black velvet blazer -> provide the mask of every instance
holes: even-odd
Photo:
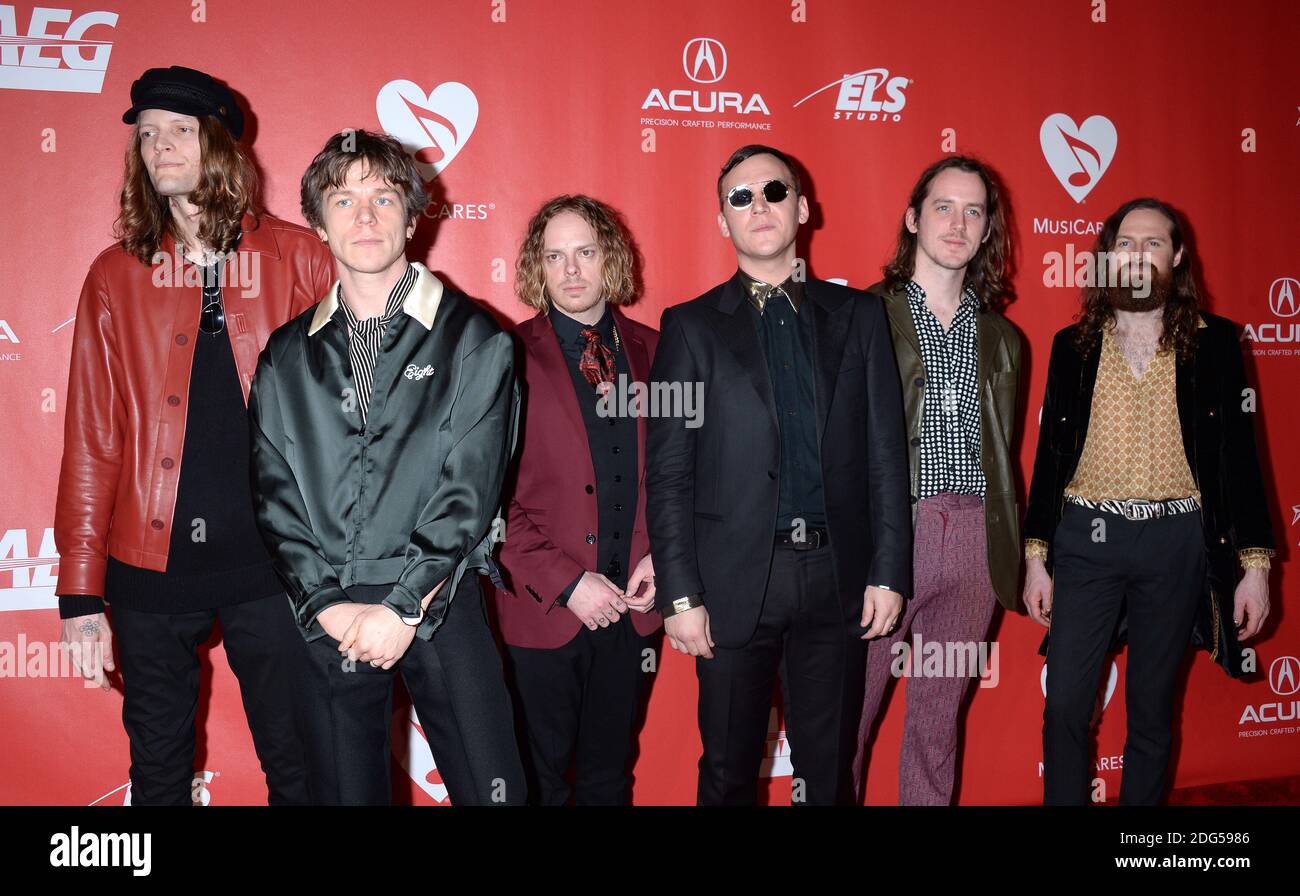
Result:
[[[1248,393],[1237,327],[1228,319],[1202,311],[1194,358],[1176,364],[1176,395],[1183,445],[1189,465],[1200,492],[1207,559],[1205,598],[1198,613],[1192,644],[1206,649],[1231,677],[1241,676],[1242,654],[1232,622],[1234,593],[1238,577],[1236,555],[1239,550],[1275,547],[1253,426],[1254,396]],[[1082,355],[1075,346],[1076,324],[1057,332],[1052,348],[1034,469],[1023,530],[1024,539],[1040,539],[1049,545],[1047,565],[1051,571],[1053,537],[1062,512],[1064,489],[1073,477],[1085,443],[1100,356],[1100,337]],[[1123,639],[1123,621],[1118,636]]]

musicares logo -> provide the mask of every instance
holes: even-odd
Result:
[[[1081,203],[1097,184],[1111,164],[1117,147],[1117,130],[1109,119],[1100,115],[1092,115],[1079,126],[1065,113],[1053,113],[1042,122],[1039,135],[1041,148],[1052,171],[1066,191],[1077,203]]]
[[[407,772],[415,784],[437,803],[446,804],[448,799],[448,790],[437,769],[436,763],[414,707],[411,707],[409,717],[403,719],[396,714],[393,720],[392,749],[401,765]]]
[[[455,159],[471,136],[478,120],[479,106],[476,96],[468,86],[458,82],[444,82],[427,93],[413,81],[395,80],[384,85],[377,94],[376,113],[383,129],[402,143],[412,155],[417,167],[425,181],[432,181]]]
[[[1115,692],[1118,680],[1118,670],[1117,663],[1112,659],[1104,693],[1103,691],[1101,706],[1103,710],[1107,707]],[[1048,684],[1047,677],[1047,666],[1044,662],[1040,676],[1040,687],[1045,698]]]

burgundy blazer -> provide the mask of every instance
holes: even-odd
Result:
[[[567,363],[547,314],[543,312],[515,327],[518,349],[517,375],[525,396],[516,470],[507,485],[508,505],[505,535],[498,558],[508,590],[494,589],[500,629],[506,643],[518,647],[553,649],[566,645],[583,627],[577,616],[554,601],[583,572],[597,568],[597,544],[588,542],[588,535],[598,535],[598,514],[594,472],[585,426]],[[633,381],[647,382],[658,337],[656,330],[631,320],[615,307],[611,308]],[[638,497],[628,565],[629,576],[649,548],[645,519],[645,417],[638,417]],[[646,636],[663,624],[659,612],[630,612],[637,632]]]

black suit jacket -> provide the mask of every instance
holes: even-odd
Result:
[[[1213,658],[1233,677],[1241,676],[1242,654],[1232,622],[1237,570],[1236,551],[1248,548],[1275,548],[1253,427],[1253,412],[1246,410],[1246,383],[1238,330],[1231,320],[1202,311],[1194,358],[1176,362],[1176,398],[1185,455],[1201,496],[1201,510],[1207,554],[1207,581],[1191,643],[1209,649]],[[1076,324],[1057,332],[1052,346],[1036,456],[1023,533],[1026,539],[1039,539],[1049,544],[1048,569],[1053,561],[1051,545],[1062,511],[1063,495],[1076,470],[1086,439],[1100,356],[1100,337],[1082,354],[1075,345]]]
[[[739,274],[694,300],[665,310],[651,376],[653,382],[704,383],[702,425],[691,429],[682,418],[650,417],[647,433],[647,523],[656,571],[657,600],[661,608],[686,595],[700,593],[709,613],[713,640],[721,647],[739,647],[753,636],[764,599],[777,521],[780,461],[779,429],[772,388],[757,330],[744,305],[746,301]],[[860,611],[866,585],[883,585],[906,594],[910,591],[912,536],[902,402],[889,325],[880,298],[814,278],[806,283],[801,314],[812,314],[816,407],[827,522],[840,598],[847,617]]]

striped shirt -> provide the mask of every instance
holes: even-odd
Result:
[[[417,277],[416,269],[408,263],[406,271],[390,293],[382,316],[358,320],[343,295],[341,283],[339,289],[340,306],[345,317],[349,339],[349,356],[363,426],[368,422],[368,407],[373,391],[373,376],[387,326],[401,308]]]

